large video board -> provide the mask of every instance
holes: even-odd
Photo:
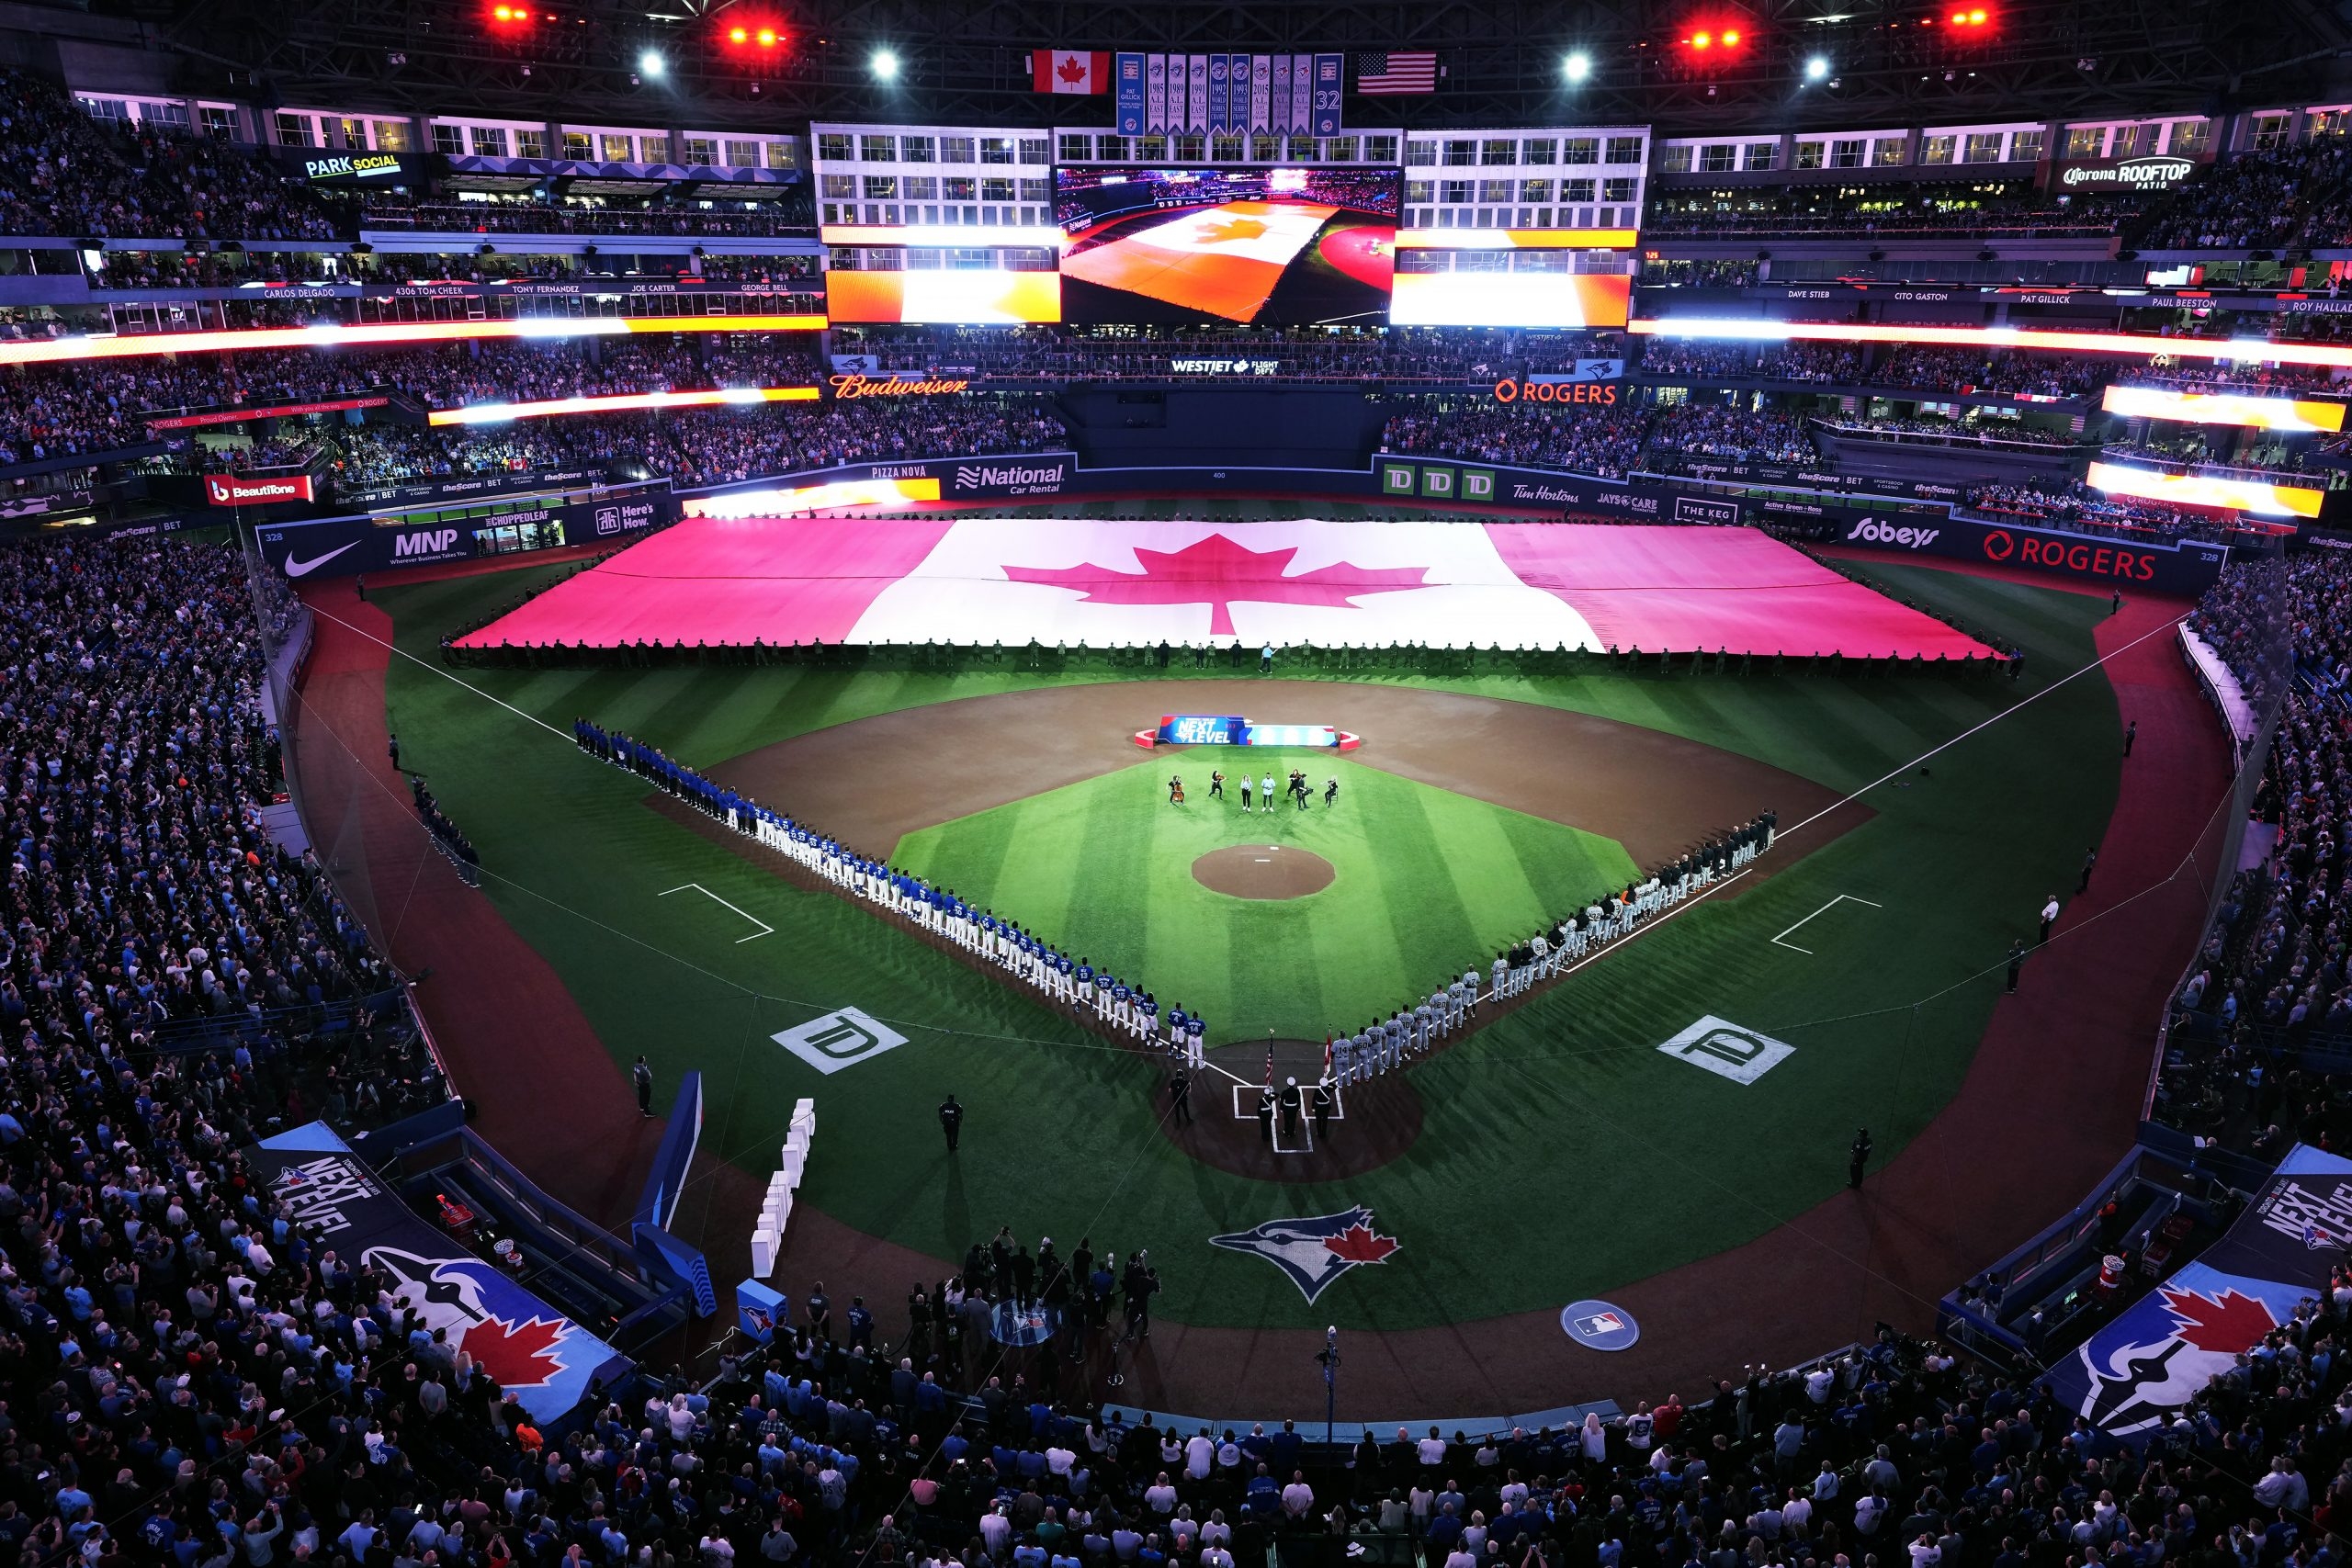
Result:
[[[2266,397],[2244,394],[2188,392],[2157,388],[2119,385],[2107,388],[2102,404],[2106,412],[2120,415],[2203,424],[2245,427],[2280,432],[2340,432],[2344,427],[2345,404],[2319,400]]]
[[[1061,265],[1064,318],[1070,321],[1164,324],[1380,324],[1387,319],[1402,191],[1402,169],[1365,167],[1258,167],[1179,168],[1092,166],[1057,169],[1055,217],[1066,238]]]

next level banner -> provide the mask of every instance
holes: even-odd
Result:
[[[601,1371],[626,1371],[628,1359],[494,1265],[477,1257],[416,1216],[324,1122],[312,1122],[268,1139],[244,1153],[247,1167],[299,1224],[349,1262],[384,1272],[393,1294],[427,1330],[442,1330],[452,1352],[463,1351],[542,1424],[560,1420],[582,1400]]]

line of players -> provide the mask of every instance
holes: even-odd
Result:
[[[1559,974],[1563,967],[1631,934],[1638,926],[1749,863],[1770,847],[1777,823],[1776,813],[1767,812],[1749,822],[1709,840],[1643,881],[1600,898],[1495,957],[1481,995],[1481,975],[1475,967],[1435,989],[1428,996],[1329,1043],[1330,1077],[1342,1088],[1400,1068],[1425,1055],[1474,1017],[1481,1000],[1504,1000]]]
[[[1205,1020],[1177,1006],[1162,1011],[1153,994],[1051,947],[1024,930],[901,870],[876,862],[704,777],[655,749],[583,720],[575,720],[575,740],[588,753],[645,777],[669,793],[809,870],[843,891],[888,909],[998,966],[1057,1003],[1091,1010],[1101,1027],[1130,1034],[1198,1068],[1204,1050]]]
[[[1126,1033],[1197,1069],[1204,1063],[1205,1021],[1180,1007],[1169,1008],[1164,1024],[1157,998],[1080,958],[1075,961],[1023,930],[896,868],[876,862],[699,775],[653,748],[580,719],[574,736],[583,750],[639,774],[853,894],[890,909],[1003,969],[1057,1002],[1092,1011],[1100,1026]],[[1558,974],[1562,967],[1627,936],[1644,922],[1743,867],[1770,847],[1777,824],[1776,813],[1769,812],[1710,840],[1644,880],[1600,898],[1494,958],[1483,995],[1476,968],[1352,1034],[1331,1037],[1329,1077],[1343,1088],[1405,1066],[1469,1023],[1481,1001],[1509,998]]]

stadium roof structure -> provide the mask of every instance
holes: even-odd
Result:
[[[539,0],[529,26],[498,28],[488,0],[117,0],[159,29],[183,59],[188,92],[235,88],[284,102],[373,110],[447,111],[453,103],[500,115],[642,123],[662,113],[700,125],[776,130],[801,117],[1006,125],[1108,123],[1108,100],[1035,94],[1028,61],[1031,50],[1435,51],[1442,75],[1434,94],[1367,99],[1348,98],[1351,123],[1413,127],[1651,122],[1665,135],[1851,125],[2082,118],[2325,101],[2352,42],[2352,22],[2322,0],[1993,0],[1978,26],[1957,29],[1938,0],[1275,0],[1072,5],[1057,0]],[[781,30],[786,45],[750,61],[724,47],[729,27],[752,17]],[[1695,28],[1739,30],[1738,49],[1691,50]],[[1572,51],[1588,56],[1590,70],[1573,83],[1562,67]],[[872,64],[883,49],[897,58],[888,80]],[[649,49],[663,56],[658,76],[639,69]]]

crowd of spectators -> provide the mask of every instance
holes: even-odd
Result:
[[[1841,438],[1885,441],[1926,441],[1939,445],[2003,443],[2060,448],[2077,445],[2074,435],[2032,425],[2018,419],[1987,417],[1959,420],[1927,414],[1905,415],[1874,414],[1860,416],[1841,414],[1823,417],[1815,422],[1824,429]]]
[[[2054,524],[2072,531],[2120,536],[2223,541],[2243,526],[2235,514],[2212,510],[2182,508],[2147,500],[2105,494],[2077,480],[2050,480],[1985,484],[1969,491],[1968,505],[1984,515]]]
[[[1966,195],[1940,194],[1931,186],[1834,191],[1814,185],[1745,191],[1736,196],[1656,197],[1643,217],[1645,235],[1690,237],[1841,237],[1925,233],[2052,238],[2112,232],[2115,219],[2102,205],[2079,199],[2057,202],[2021,181],[2015,189],[1997,192],[1971,189]]]
[[[2192,390],[2220,390],[2279,393],[2344,393],[2350,389],[2332,367],[2287,365],[2267,365],[2230,360],[2209,362],[2183,359],[2164,364],[2129,365],[2116,371],[2111,378],[2116,385],[2154,387]]]
[[[2352,558],[2321,547],[2285,561],[2261,558],[2232,563],[2192,614],[2188,626],[2228,665],[2256,711],[2276,696],[2283,701],[2250,831],[2268,831],[2268,852],[2235,882],[2200,959],[2176,1001],[2175,1038],[2192,1050],[2199,1040],[2217,1040],[2223,1066],[2276,1061],[2269,1047],[2308,1044],[2313,1037],[2352,1038],[2352,989],[2343,965],[2352,926],[2341,833],[2352,793],[2346,694],[2352,676]],[[2310,1114],[2346,1086],[2324,1074],[2281,1073],[2274,1065],[2271,1077],[2293,1081],[2295,1114]],[[2312,1130],[2279,1116],[2275,1101],[2257,1117],[2275,1146]]]
[[[1392,414],[1383,430],[1384,451],[1443,457],[1621,479],[1637,465],[1649,423],[1646,410],[1629,404],[1526,405],[1429,398],[1417,400],[1414,409]]]
[[[258,153],[224,141],[157,130],[121,130],[95,122],[50,81],[15,69],[0,69],[0,138],[12,155],[0,165],[0,232],[80,237],[169,237],[207,240],[333,239],[348,234],[348,222],[333,203]]]
[[[833,352],[869,355],[879,371],[1010,379],[1179,381],[1199,373],[1198,361],[1243,361],[1250,379],[1463,383],[1572,369],[1578,358],[1625,356],[1625,334],[1611,333],[1530,333],[1506,329],[1204,327],[1188,329],[1009,327],[868,327],[835,330]]]
[[[1666,409],[1657,414],[1648,441],[1654,451],[1747,462],[1812,464],[1818,458],[1803,415],[1713,404],[1683,404]]]
[[[1651,338],[1645,348],[1639,367],[1645,376],[1686,378],[1707,383],[1727,380],[1776,380],[1860,385],[1867,379],[1860,352],[1848,345],[1829,343],[1795,342],[1758,350],[1749,345],[1700,343]]]
[[[369,201],[358,221],[365,229],[400,229],[470,233],[525,233],[692,237],[699,239],[796,237],[810,235],[816,227],[813,200],[801,186],[778,186],[776,199],[753,202],[740,200],[673,200],[617,207],[602,197],[566,197],[546,201],[514,197],[458,201]]]
[[[992,394],[945,400],[869,400],[711,409],[597,418],[536,421],[490,427],[371,426],[338,434],[336,483],[345,492],[466,473],[604,468],[616,479],[669,478],[680,489],[722,484],[852,463],[1049,450],[1067,445],[1068,433],[1046,400],[1023,394]]]
[[[2352,209],[2352,143],[2337,136],[2266,151],[2240,152],[2212,166],[2203,177],[2177,186],[2124,242],[2144,251],[2193,249],[2229,250],[2341,244]]]
[[[1895,347],[1869,379],[1875,385],[2049,398],[2075,398],[2098,391],[2113,375],[2113,359],[2098,355],[2060,355],[2007,350],[1984,351],[1905,344]]]

